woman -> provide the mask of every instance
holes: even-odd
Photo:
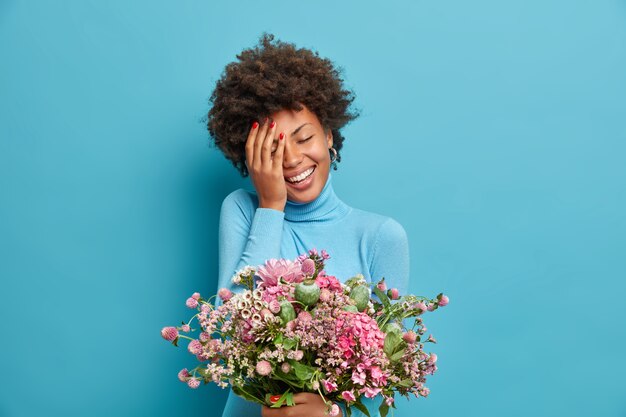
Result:
[[[242,51],[237,62],[228,64],[211,97],[212,107],[208,116],[208,130],[218,147],[243,176],[250,175],[256,194],[239,189],[227,196],[222,204],[219,235],[219,287],[233,288],[229,278],[244,265],[258,265],[271,258],[292,258],[313,248],[326,249],[333,258],[327,264],[327,273],[345,280],[361,272],[368,281],[385,278],[388,285],[404,292],[408,284],[408,245],[405,231],[397,222],[390,218],[349,207],[338,198],[332,187],[331,165],[336,169],[344,139],[339,130],[358,116],[349,109],[355,96],[343,87],[339,72],[330,61],[307,49],[296,49],[294,45],[274,40],[272,35],[264,34],[256,47]],[[317,394],[306,393],[296,394],[296,407],[271,409],[244,400],[231,392],[222,417],[257,416],[270,417],[320,417],[325,416],[326,406]],[[372,417],[377,415],[381,397],[364,401]],[[363,415],[354,408],[352,416]],[[362,186],[363,191],[372,192],[366,185]],[[345,416],[345,407],[341,404],[341,411]]]

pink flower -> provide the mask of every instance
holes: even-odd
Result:
[[[338,405],[333,403],[331,407],[329,412],[329,416],[334,417],[338,416],[340,413],[340,409]]]
[[[449,298],[445,295],[442,294],[439,298],[439,306],[443,307],[444,306],[448,305],[449,301]]]
[[[263,361],[258,362],[256,366],[256,371],[259,375],[264,376],[270,375],[272,371],[272,367],[270,363],[265,360],[261,360]]]
[[[343,391],[341,394],[342,398],[347,401],[356,401],[353,391]]]
[[[218,292],[218,296],[224,301],[228,301],[231,297],[232,299],[233,294],[229,289],[225,288],[221,288]]]
[[[377,285],[377,288],[381,291],[387,291],[387,287],[385,282],[383,278]]]
[[[161,330],[161,334],[164,339],[170,341],[174,341],[178,336],[178,330],[174,327],[165,327]]]
[[[422,311],[423,312],[424,312],[428,309],[427,308],[426,304],[422,301],[419,302],[413,305],[413,307]]]
[[[321,380],[321,381],[324,388],[327,393],[330,393],[337,390],[337,384],[333,381],[332,381],[325,379]]]
[[[392,406],[394,402],[394,398],[390,396],[383,396],[385,397],[385,401],[388,406]]]
[[[178,374],[178,379],[182,382],[186,382],[189,377],[191,376],[186,368],[183,368]]]
[[[402,335],[404,336],[402,337],[404,341],[410,344],[412,344],[416,342],[417,336],[415,332],[411,331],[408,331]]]
[[[287,373],[289,373],[291,370],[291,366],[288,362],[284,362],[281,364],[281,368],[282,372]]]
[[[198,388],[200,384],[200,380],[198,378],[192,377],[194,378],[190,378],[187,382],[187,384],[190,388],[194,389]]]
[[[428,342],[437,343],[436,339],[431,335],[433,334],[429,335],[428,339],[427,340]]]
[[[269,309],[272,313],[277,314],[280,312],[281,308],[280,304],[276,299],[269,301]]]
[[[330,259],[330,255],[328,254],[326,250],[321,250],[321,255],[324,260],[326,260]]]
[[[261,288],[273,286],[277,285],[281,276],[284,281],[291,283],[298,283],[302,281],[304,277],[301,271],[301,266],[299,262],[294,262],[284,259],[270,259],[256,271],[256,275],[260,278],[259,287]]]
[[[186,300],[186,306],[193,309],[193,308],[197,308],[198,304],[198,302],[195,298],[191,297]]]
[[[304,353],[302,350],[297,350],[293,352],[293,359],[297,361],[299,361],[303,359]]]
[[[327,275],[322,272],[317,276],[315,283],[321,288],[327,288],[332,291],[342,291],[341,283],[333,276]]]
[[[433,310],[434,312],[435,304],[432,303],[428,303],[427,308],[427,310],[432,312]]]
[[[312,318],[312,316],[309,312],[305,311],[301,311],[298,315],[297,317],[299,321],[304,323],[311,322]]]
[[[302,262],[301,269],[302,273],[308,276],[312,276],[315,272],[315,263],[312,259],[308,258]]]
[[[399,292],[397,288],[391,288],[388,293],[390,298],[393,300],[397,300],[399,297]]]
[[[187,324],[185,324],[181,326],[181,331],[184,332],[189,332],[190,330],[190,326]]]
[[[326,303],[330,301],[332,297],[332,295],[331,291],[326,288],[323,288],[320,292],[320,301]]]
[[[202,342],[205,342],[209,340],[210,338],[210,334],[206,332],[201,332],[199,336],[199,340]]]
[[[193,292],[192,298],[196,299],[197,300],[201,299],[200,298],[200,293],[196,292],[194,294]]]
[[[378,388],[366,387],[360,390],[360,392],[364,394],[366,398],[373,398],[381,392],[381,388]]]
[[[432,353],[429,358],[428,361],[428,363],[433,364],[438,360],[437,355],[434,353]]]
[[[366,376],[365,372],[354,370],[351,379],[354,383],[361,385],[365,385],[366,381]]]
[[[200,341],[198,340],[193,340],[189,343],[188,347],[188,351],[192,354],[195,355],[199,355],[202,351],[203,347]]]

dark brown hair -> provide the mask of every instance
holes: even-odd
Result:
[[[238,60],[227,65],[210,97],[211,108],[208,113],[207,128],[216,145],[240,172],[242,176],[247,176],[245,145],[251,124],[284,109],[301,110],[303,105],[316,115],[325,130],[331,129],[333,136],[333,146],[337,152],[337,162],[340,162],[340,152],[344,139],[339,130],[359,115],[357,111],[349,109],[355,97],[353,92],[344,88],[340,70],[328,59],[319,57],[318,52],[303,48],[297,49],[294,44],[275,40],[272,34],[263,33],[256,47],[244,50],[236,56]]]

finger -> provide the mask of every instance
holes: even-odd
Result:
[[[279,133],[279,138],[276,150],[272,158],[273,166],[276,169],[282,171],[284,151],[285,147],[285,136],[283,132]]]
[[[248,135],[245,148],[246,154],[246,159],[249,168],[251,166],[254,160],[254,146],[255,140],[259,129],[259,124],[256,120],[252,125]]]
[[[269,127],[269,122],[267,118],[261,126],[257,134],[257,137],[255,141],[254,150],[254,159],[256,163],[262,163],[261,154],[261,149]]]
[[[285,407],[277,408],[271,408],[267,406],[263,405],[262,408],[262,417],[284,417],[285,413]]]
[[[302,404],[309,403],[318,399],[320,396],[319,394],[302,392],[303,393],[298,393],[294,394],[293,398],[295,403],[298,404]]]
[[[273,122],[269,125],[269,129],[263,141],[262,149],[261,154],[261,161],[264,167],[271,167],[271,163],[272,161],[271,156],[271,152],[273,145],[277,127],[276,121],[271,121]]]

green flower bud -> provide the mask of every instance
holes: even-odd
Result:
[[[300,302],[307,306],[311,306],[315,304],[319,299],[321,290],[319,286],[312,280],[308,280],[298,284],[295,289],[295,299]]]

